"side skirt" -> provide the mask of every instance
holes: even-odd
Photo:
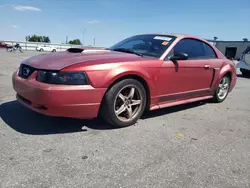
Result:
[[[176,101],[163,103],[161,104],[157,104],[153,106],[150,107],[150,110],[156,110],[162,108],[164,108],[174,106],[185,104],[194,102],[210,99],[214,97],[211,95],[207,95],[209,96],[204,96],[195,98],[185,99]]]

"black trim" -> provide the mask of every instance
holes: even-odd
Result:
[[[31,101],[25,98],[18,94],[16,95],[18,99],[19,99],[25,103],[29,105],[33,104],[32,103]]]
[[[216,71],[213,67],[212,72],[213,70],[212,82],[211,80],[210,89],[212,87],[214,80]]]
[[[169,101],[181,99],[191,98],[196,97],[212,94],[211,90],[204,90],[200,91],[193,91],[185,93],[177,94],[176,94],[165,96],[160,97],[159,101],[161,102],[164,101]]]

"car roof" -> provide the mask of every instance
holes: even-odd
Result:
[[[178,33],[159,32],[157,33],[146,33],[141,35],[163,35],[170,36],[174,36],[178,38],[183,38],[187,37],[189,38],[198,39],[202,41],[208,41],[204,39],[193,35]]]
[[[194,36],[192,36],[187,34],[177,33],[163,32],[159,32],[155,33],[147,33],[144,35],[165,35],[179,37],[185,37],[186,36],[193,37],[197,38]]]

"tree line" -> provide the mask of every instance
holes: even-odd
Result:
[[[49,37],[50,36],[41,36],[37,35],[33,34],[35,35],[30,35],[25,37],[25,40],[31,42],[37,42],[50,43],[51,41]],[[78,39],[73,39],[75,40],[71,40],[67,43],[77,45],[81,45],[81,41]]]
[[[27,36],[25,37],[26,41],[33,42],[39,42],[50,43],[51,42],[49,37],[47,36],[43,36],[33,35],[31,36]]]

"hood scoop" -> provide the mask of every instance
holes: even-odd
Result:
[[[69,52],[72,53],[81,53],[85,50],[81,48],[70,48],[66,50]]]
[[[104,49],[90,49],[86,48],[88,49],[78,48],[70,48],[66,50],[67,52],[74,53],[95,53],[106,52],[110,52],[110,50]]]

